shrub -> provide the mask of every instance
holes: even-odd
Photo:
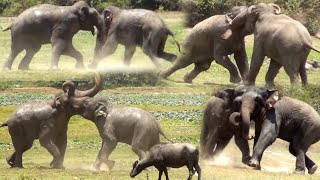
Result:
[[[129,0],[129,6],[132,8],[141,8],[146,9],[155,10],[159,8],[159,4],[157,0]]]

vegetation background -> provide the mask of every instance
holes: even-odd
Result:
[[[203,109],[213,92],[238,85],[229,83],[229,75],[226,70],[213,62],[209,70],[200,74],[192,84],[183,83],[183,75],[192,69],[194,65],[178,71],[166,80],[157,78],[157,73],[161,70],[171,66],[171,63],[161,60],[161,66],[158,70],[139,48],[133,58],[131,66],[127,67],[122,64],[124,48],[120,45],[115,54],[101,61],[99,70],[104,72],[104,90],[98,95],[107,97],[117,106],[130,106],[139,107],[149,111],[157,117],[167,135],[175,142],[189,142],[199,146],[199,136]],[[105,171],[99,172],[93,171],[92,166],[100,147],[100,137],[94,124],[78,116],[73,116],[70,122],[68,132],[68,144],[65,162],[66,170],[49,169],[49,164],[52,158],[48,152],[35,141],[34,145],[24,156],[25,170],[9,169],[4,158],[13,152],[11,141],[7,128],[0,128],[0,179],[112,179],[117,180],[130,179],[129,174],[133,162],[138,158],[131,150],[130,146],[119,143],[110,158],[117,162],[112,172]],[[59,65],[60,71],[48,71],[51,55],[51,45],[44,45],[32,60],[30,67],[32,71],[18,71],[17,67],[23,55],[18,56],[13,65],[13,70],[8,72],[0,71],[0,123],[6,120],[15,109],[22,103],[36,100],[50,100],[54,94],[60,91],[61,84],[67,79],[75,81],[80,88],[92,87],[94,72],[74,70],[75,60],[62,55]],[[295,165],[295,159],[288,151],[288,143],[278,139],[265,153],[262,162],[263,171],[257,171],[242,165],[240,152],[232,140],[220,158],[215,161],[201,162],[203,173],[203,179],[236,179],[240,180],[275,179],[320,179],[319,171],[314,175],[299,175],[291,174]],[[316,69],[308,72],[309,83],[308,87],[291,87],[288,77],[282,69],[276,79],[276,87],[285,95],[300,99],[312,105],[320,113],[320,70]],[[189,13],[163,11],[166,7],[162,4],[157,6],[148,6],[159,8],[158,12],[175,35],[181,43],[190,29],[185,27]],[[30,6],[41,3],[68,4],[72,1],[36,0],[0,0],[0,6],[6,5],[2,11],[2,15],[15,16]],[[204,15],[200,18],[205,18],[209,13],[218,14],[218,10],[236,5],[252,4],[257,1],[201,1],[188,2],[199,4],[195,7],[208,7],[207,12],[200,8],[193,12]],[[79,32],[73,39],[74,46],[83,54],[86,65],[92,57],[95,39],[90,32]],[[155,1],[135,1],[135,6],[130,5],[131,1],[121,0],[102,1],[87,1],[99,9],[111,4],[125,7],[145,7],[144,3]],[[0,31],[0,67],[5,62],[10,50],[10,31],[4,32]],[[170,179],[186,179],[188,174],[186,167],[178,169],[170,169],[169,173]],[[320,164],[320,142],[309,148],[308,155]],[[263,86],[265,74],[270,63],[266,59],[257,79],[257,85]],[[246,48],[249,60],[251,58],[253,43],[253,36],[247,36],[246,41]],[[179,54],[172,37],[167,40],[166,51]],[[289,13],[291,8],[301,8],[302,1],[284,1]],[[0,18],[0,27],[7,27],[14,18]],[[312,51],[307,59],[320,61],[320,54]],[[158,175],[157,171],[153,169],[149,173],[149,179],[156,179]],[[146,179],[148,172],[143,172],[134,179]],[[183,1],[158,1],[159,2],[178,2],[178,9],[182,8]],[[320,49],[320,40],[313,38],[313,44]],[[294,2],[297,6],[291,7]],[[212,11],[208,8],[217,8]],[[317,7],[316,2],[312,7]],[[222,6],[218,6],[219,2]]]

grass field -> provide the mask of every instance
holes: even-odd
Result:
[[[213,92],[217,90],[236,85],[229,82],[229,73],[214,62],[209,70],[199,75],[192,84],[183,83],[183,77],[185,73],[191,70],[193,66],[188,67],[175,73],[166,80],[159,79],[155,86],[146,84],[141,87],[117,87],[123,85],[111,84],[98,96],[108,96],[116,106],[130,106],[139,107],[149,111],[158,117],[165,132],[174,142],[190,142],[199,146],[200,125],[203,108]],[[76,115],[70,120],[68,135],[68,146],[65,161],[66,170],[48,169],[52,156],[36,141],[32,149],[25,153],[24,158],[25,169],[10,169],[5,161],[5,157],[12,153],[13,149],[7,128],[0,129],[0,179],[112,179],[117,180],[130,179],[129,174],[133,163],[138,157],[131,151],[130,146],[119,143],[117,148],[112,154],[110,158],[117,162],[112,172],[105,171],[97,172],[93,171],[92,166],[100,147],[100,139],[94,124]],[[31,64],[31,71],[18,71],[17,67],[23,55],[18,57],[13,65],[13,70],[8,72],[0,71],[0,87],[4,86],[0,92],[0,122],[5,121],[19,104],[33,100],[43,100],[50,99],[59,89],[38,86],[52,85],[50,82],[63,81],[67,79],[80,80],[92,79],[93,73],[85,70],[81,71],[74,69],[75,60],[65,56],[61,57],[59,66],[62,70],[56,71],[48,71],[51,55],[51,45],[45,45],[35,56]],[[221,156],[213,162],[201,162],[203,174],[203,179],[279,179],[320,179],[319,171],[314,175],[299,175],[291,174],[295,166],[295,158],[288,153],[288,143],[278,140],[265,152],[262,162],[262,172],[254,170],[241,164],[240,152],[232,140]],[[111,74],[118,71],[143,72],[155,72],[168,67],[172,64],[160,59],[161,66],[158,70],[147,57],[138,49],[133,58],[130,68],[123,66],[122,60],[124,48],[119,46],[115,54],[105,59],[100,63],[99,70]],[[308,72],[310,86],[291,88],[287,76],[282,69],[276,79],[277,88],[285,94],[305,101],[311,104],[320,112],[320,69]],[[74,46],[84,55],[85,65],[92,58],[95,39],[89,32],[79,32],[74,39]],[[182,42],[189,29],[183,28],[183,13],[160,13],[179,41]],[[10,50],[10,32],[0,32],[0,67],[5,62]],[[186,179],[188,175],[187,168],[169,170],[170,179]],[[320,157],[319,152],[320,146],[318,142],[309,149],[308,154],[316,162],[320,163]],[[257,85],[264,85],[264,78],[269,62],[266,60],[257,79]],[[178,53],[173,40],[168,37],[166,51]],[[246,38],[248,55],[250,60],[252,51],[252,35]],[[0,18],[0,26],[5,27],[10,23],[10,19]],[[153,168],[149,173],[149,179],[156,179],[158,174]],[[311,52],[308,58],[320,60],[320,55],[315,52]],[[134,179],[147,179],[147,173],[143,172]],[[313,44],[320,49],[320,41],[313,38]]]

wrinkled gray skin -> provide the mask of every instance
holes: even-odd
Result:
[[[70,103],[66,93],[62,92],[57,94],[56,93],[54,100],[49,102],[45,101],[33,102],[27,103],[23,105],[14,112],[9,119],[0,125],[0,127],[8,126],[9,131],[15,151],[15,152],[6,159],[7,163],[12,167],[19,168],[23,168],[22,160],[22,156],[24,152],[31,148],[35,139],[39,139],[41,145],[46,148],[53,157],[53,161],[49,165],[54,168],[63,168],[63,164],[67,143],[67,126],[71,116],[76,114],[75,109],[71,106],[65,105]],[[89,90],[85,91],[77,91],[76,95],[93,97],[97,92],[101,85],[100,77],[96,77],[96,86]],[[65,104],[62,104],[62,99]]]
[[[195,170],[198,174],[198,180],[202,179],[201,178],[201,169],[199,165],[199,152],[197,148],[191,144],[185,143],[180,143],[168,144],[162,143],[156,145],[152,147],[146,157],[143,158],[133,164],[133,168],[130,174],[132,178],[141,173],[141,171],[150,166],[154,166],[158,169],[159,173],[158,180],[160,180],[164,171],[167,180],[169,180],[168,172],[167,171],[167,167],[178,168],[185,166],[189,169],[189,175],[188,180],[190,180],[195,172]]]
[[[305,66],[310,49],[320,52],[319,50],[312,46],[311,38],[306,28],[299,22],[287,16],[279,13],[281,10],[279,6],[274,4],[268,4],[260,3],[257,5],[250,6],[247,11],[244,11],[235,17],[231,23],[231,29],[242,27],[246,28],[248,32],[254,32],[254,45],[250,69],[246,84],[250,85],[254,85],[256,79],[265,57],[270,57],[271,61],[265,78],[267,86],[274,86],[274,79],[278,73],[280,68],[283,67],[290,79],[291,84],[297,84],[299,80],[298,77],[300,76],[303,85],[307,84],[307,76]],[[243,26],[243,24],[253,24],[247,26]]]
[[[104,35],[99,32],[105,32],[103,19],[100,15],[94,8],[90,8],[84,1],[80,1],[71,6],[58,6],[46,4],[38,5],[30,8],[21,13],[13,23],[6,30],[11,30],[11,50],[8,58],[3,67],[4,70],[10,70],[16,56],[24,50],[26,50],[26,54],[20,62],[18,69],[24,70],[28,70],[32,58],[40,49],[43,44],[52,43],[52,52],[51,69],[56,70],[58,67],[58,62],[61,55],[66,55],[75,58],[77,62],[76,65],[77,68],[84,68],[83,58],[80,52],[73,47],[72,40],[73,36],[80,30],[91,31],[94,35],[94,25],[98,30],[97,39],[96,43],[95,54],[99,51],[104,43]]]
[[[309,174],[313,174],[317,170],[317,165],[305,154],[311,145],[319,141],[320,137],[320,116],[311,106],[301,101],[287,97],[283,97],[280,99],[272,99],[273,95],[269,95],[269,99],[263,103],[259,97],[267,96],[267,94],[275,94],[262,88],[252,87],[243,95],[241,111],[240,115],[243,121],[247,121],[254,118],[256,123],[255,130],[255,143],[252,158],[249,163],[250,166],[260,169],[260,163],[264,150],[278,138],[282,139],[290,143],[289,146],[289,152],[296,157],[296,164],[295,173],[304,173],[306,166]],[[273,101],[270,106],[269,101]]]
[[[212,62],[214,60],[228,70],[230,74],[230,82],[237,83],[241,81],[241,78],[245,79],[248,69],[248,64],[247,55],[245,49],[245,45],[244,38],[247,34],[243,27],[233,30],[234,34],[226,40],[221,37],[225,31],[229,28],[229,20],[241,12],[246,10],[248,7],[241,6],[239,7],[234,7],[229,15],[219,15],[213,16],[195,25],[185,39],[184,46],[184,54],[181,55],[173,65],[159,74],[160,77],[166,78],[176,71],[186,67],[191,64],[195,65],[194,69],[184,76],[184,81],[190,83],[200,73],[209,69]],[[230,60],[229,55],[233,54],[237,65],[237,67]],[[237,68],[238,67],[240,72],[241,76],[240,76]]]
[[[106,97],[101,97],[91,98],[75,97],[72,101],[71,105],[76,109],[77,113],[85,118],[94,122],[102,139],[102,145],[94,165],[95,170],[100,170],[101,163],[106,163],[110,171],[114,165],[114,161],[108,160],[109,156],[115,148],[118,142],[126,143],[132,146],[132,150],[141,158],[145,157],[147,151],[154,145],[160,143],[160,134],[170,141],[166,136],[162,130],[159,123],[153,115],[146,111],[138,108],[128,107],[113,107]],[[63,99],[61,103],[65,104]]]
[[[156,57],[159,57],[169,61],[172,61],[176,59],[176,55],[170,53],[164,52],[164,49],[168,34],[174,38],[173,34],[166,26],[162,19],[154,12],[149,10],[139,9],[133,9],[125,10],[114,6],[110,6],[105,8],[103,12],[104,20],[108,27],[107,31],[104,33],[107,33],[107,39],[105,44],[100,55],[95,57],[89,66],[90,67],[95,69],[98,64],[100,59],[104,57],[113,54],[116,50],[119,43],[125,46],[124,60],[124,64],[129,65],[137,46],[141,47],[144,54],[148,56],[156,66],[159,66],[159,63]],[[180,52],[180,47],[177,41],[174,39],[178,47]]]
[[[224,149],[228,144],[233,136],[234,136],[236,144],[242,153],[242,161],[244,164],[248,164],[251,157],[250,152],[248,141],[242,137],[242,129],[241,125],[234,126],[233,123],[229,123],[229,116],[240,108],[238,102],[241,95],[245,92],[246,88],[245,86],[241,86],[231,89],[227,89],[218,92],[210,99],[205,108],[200,138],[201,154],[204,159],[214,158],[218,156]]]

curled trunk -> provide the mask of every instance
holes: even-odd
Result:
[[[78,97],[82,97],[86,96],[91,97],[95,96],[101,89],[102,85],[102,83],[100,75],[97,72],[95,75],[95,86],[92,88],[88,90],[82,91],[76,90],[75,87],[74,83],[70,81],[66,81],[63,85],[62,87],[65,93],[69,93],[68,94],[69,97],[73,96]]]

